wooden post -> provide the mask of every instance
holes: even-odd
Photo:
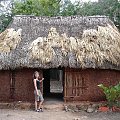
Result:
[[[65,67],[64,76],[64,101],[66,104],[66,83],[67,77],[66,73],[66,69]]]
[[[12,70],[10,72],[10,80],[11,78],[10,87],[10,99],[13,100],[14,100],[15,87],[15,72],[16,71]]]

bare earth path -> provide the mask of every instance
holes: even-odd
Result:
[[[58,112],[52,111],[45,111],[42,113],[37,113],[33,111],[30,111],[16,110],[0,109],[0,120],[120,120],[120,113],[91,113],[89,114],[84,112],[76,113],[61,111],[56,111]]]

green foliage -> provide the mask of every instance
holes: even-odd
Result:
[[[107,87],[102,84],[98,85],[103,91],[106,96],[106,98],[108,102],[109,106],[111,106],[117,103],[119,101],[117,101],[120,97],[120,83],[114,86]]]
[[[108,16],[110,17],[112,21],[114,21],[117,26],[118,24],[120,28],[120,2],[117,0],[101,0],[98,2],[91,2],[83,3],[79,3],[79,9],[77,9],[77,14],[82,16],[86,16],[90,15],[88,16],[95,15],[103,15]]]
[[[19,15],[17,14],[21,15],[19,14],[28,15],[43,16],[55,16],[59,13],[60,7],[60,0],[26,0],[23,2],[16,1],[14,4],[14,7],[12,11],[13,11],[14,15]]]
[[[78,3],[77,5],[73,4],[70,0],[65,0],[63,6],[62,4],[62,9],[60,14],[63,16],[67,16],[76,15],[77,14],[76,10],[77,12],[77,7]]]
[[[1,15],[0,16],[0,33],[5,30],[11,21],[12,20],[12,16],[8,14],[9,15],[3,14]]]
[[[9,3],[9,6],[7,6],[7,9],[6,6],[7,4],[2,4],[2,1],[0,1],[0,33],[5,30],[7,27],[8,26],[12,19],[12,13],[10,12],[10,6],[11,6],[10,4],[12,3]],[[6,9],[5,8],[6,8]]]

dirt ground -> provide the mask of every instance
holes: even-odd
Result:
[[[120,120],[120,113],[111,113],[113,112],[105,113],[99,113],[101,112],[95,113],[90,113],[82,112],[76,113],[61,111],[46,111],[46,110],[43,112],[38,113],[31,110],[32,111],[18,110],[4,109],[0,109],[0,120]]]

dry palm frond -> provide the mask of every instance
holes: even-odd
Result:
[[[4,32],[0,34],[0,52],[9,52],[14,49],[15,49],[17,45],[18,45],[21,40],[21,29],[20,29],[17,31],[15,31],[15,30],[11,28],[12,29],[8,29],[4,31]]]
[[[85,62],[84,64],[84,59],[86,59],[86,58],[90,60],[92,59],[97,65],[101,66],[103,63],[103,62],[107,60],[108,61],[114,64],[115,64],[119,65],[120,63],[120,36],[119,32],[115,29],[111,28],[113,27],[109,25],[105,27],[100,26],[98,27],[98,31],[93,29],[87,30],[84,31],[83,34],[81,42],[79,42],[78,47],[79,45],[78,49],[79,48],[77,52],[78,63],[79,61],[84,68]]]
[[[55,28],[51,28],[49,32],[48,37],[46,38],[41,37],[33,41],[32,45],[31,43],[32,53],[31,53],[34,59],[35,58],[42,60],[44,63],[51,62],[55,54],[53,48],[53,47],[57,47],[61,48],[63,56],[67,56],[69,52],[74,53],[75,53],[77,60],[77,62],[81,64],[82,67],[85,67],[89,63],[94,66],[91,67],[100,66],[101,66],[106,60],[114,64],[120,65],[120,36],[119,32],[115,29],[114,30],[112,26],[109,25],[105,27],[99,26],[98,27],[98,31],[94,29],[91,29],[83,31],[82,39],[77,39],[73,37],[68,37],[65,33],[61,35],[58,34]]]

